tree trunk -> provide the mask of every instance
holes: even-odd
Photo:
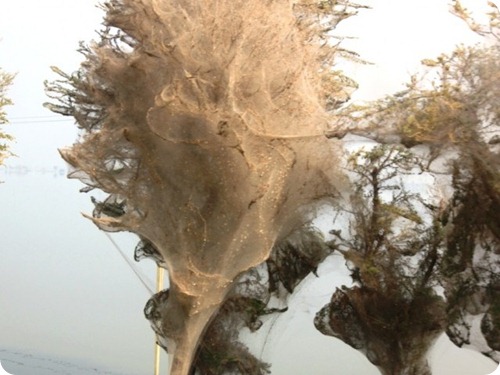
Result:
[[[203,337],[204,332],[212,319],[216,314],[219,308],[219,305],[214,305],[190,317],[187,321],[183,328],[181,336],[177,339],[173,354],[170,358],[172,361],[170,365],[170,375],[189,375],[191,370],[200,341]]]

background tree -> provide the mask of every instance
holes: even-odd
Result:
[[[0,126],[8,123],[6,112],[4,107],[12,104],[12,101],[8,98],[7,93],[7,89],[12,83],[14,76],[5,72],[0,69]],[[12,154],[9,152],[9,148],[5,141],[12,141],[12,136],[0,130],[0,165],[3,164],[4,159]]]

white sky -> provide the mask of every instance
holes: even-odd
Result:
[[[149,295],[101,232],[78,214],[91,211],[89,196],[77,193],[82,184],[61,177],[66,168],[56,150],[76,140],[77,132],[71,121],[53,115],[41,106],[44,101],[43,80],[55,78],[48,66],[56,65],[66,71],[74,71],[82,58],[76,51],[80,40],[88,41],[96,36],[94,30],[100,28],[101,12],[95,8],[95,0],[0,0],[0,67],[18,74],[10,93],[16,105],[8,109],[12,124],[7,130],[18,139],[13,148],[18,157],[10,159],[0,173],[0,179],[7,182],[0,186],[0,226],[2,233],[0,240],[0,359],[4,358],[1,349],[33,352],[42,356],[64,358],[69,362],[85,363],[125,374],[152,374],[153,334],[141,311]],[[398,90],[423,58],[431,58],[452,48],[457,43],[471,43],[478,40],[461,22],[448,13],[446,0],[372,0],[373,8],[348,21],[341,30],[345,35],[358,36],[359,40],[350,42],[350,46],[376,65],[350,68],[351,75],[362,85],[355,99],[369,99]],[[284,319],[279,319],[274,326],[278,332],[265,347],[264,358],[273,360],[273,375],[333,374],[372,375],[379,374],[363,356],[333,338],[322,336],[312,325],[312,316],[328,299],[336,284],[349,282],[339,261],[334,260],[320,268],[321,277],[305,284],[291,302],[298,307]],[[436,375],[482,375],[493,371],[494,364],[474,353],[454,348],[441,339],[431,357]],[[117,240],[131,257],[136,242],[129,236],[118,236]],[[154,280],[154,266],[147,262],[139,266]],[[478,4],[481,0],[468,0],[465,4]]]

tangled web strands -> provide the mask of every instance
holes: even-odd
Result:
[[[134,232],[157,248],[169,272],[171,286],[168,302],[163,308],[162,333],[175,344],[172,374],[187,374],[200,336],[227,294],[234,279],[244,271],[266,260],[276,240],[283,237],[303,221],[311,204],[335,194],[334,147],[323,135],[330,120],[324,104],[346,95],[341,89],[333,90],[335,79],[328,68],[335,49],[322,42],[323,35],[317,26],[321,20],[339,21],[324,14],[340,3],[279,0],[203,0],[112,0],[105,5],[107,30],[99,43],[81,50],[87,58],[79,72],[49,86],[49,91],[60,103],[48,105],[56,112],[74,116],[84,132],[79,142],[61,154],[76,169],[73,175],[111,195],[92,218],[101,229],[109,231],[125,230]]]

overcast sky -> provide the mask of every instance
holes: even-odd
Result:
[[[71,120],[55,116],[41,106],[44,101],[43,80],[55,78],[48,67],[56,65],[69,73],[77,68],[82,57],[76,52],[79,41],[95,38],[102,16],[95,0],[0,0],[0,67],[18,74],[10,94],[16,104],[8,109],[11,124],[7,130],[17,138],[12,150],[19,156],[10,159],[0,171],[0,179],[6,182],[0,186],[0,252],[0,357],[4,368],[18,374],[42,374],[40,367],[49,374],[58,361],[70,367],[73,375],[93,367],[119,374],[144,375],[153,373],[153,334],[141,310],[150,296],[105,236],[79,214],[92,210],[88,195],[78,193],[81,183],[64,178],[68,168],[58,156],[57,149],[72,144],[78,135]],[[351,75],[362,85],[354,99],[370,99],[399,89],[421,60],[449,50],[457,43],[472,43],[478,40],[461,22],[448,13],[446,0],[373,0],[373,8],[346,22],[341,32],[360,39],[349,44],[375,65],[349,68]],[[264,359],[272,359],[274,375],[332,374],[375,375],[379,372],[361,355],[339,341],[321,335],[312,325],[313,314],[327,302],[336,285],[350,282],[340,260],[333,259],[321,267],[319,279],[311,278],[291,301],[293,309],[275,322],[273,334],[263,350]],[[496,366],[476,353],[455,348],[444,339],[439,341],[431,357],[436,375],[480,375],[490,373]],[[131,235],[113,236],[131,259],[136,240]],[[146,261],[139,268],[153,280],[155,276],[155,267]]]

